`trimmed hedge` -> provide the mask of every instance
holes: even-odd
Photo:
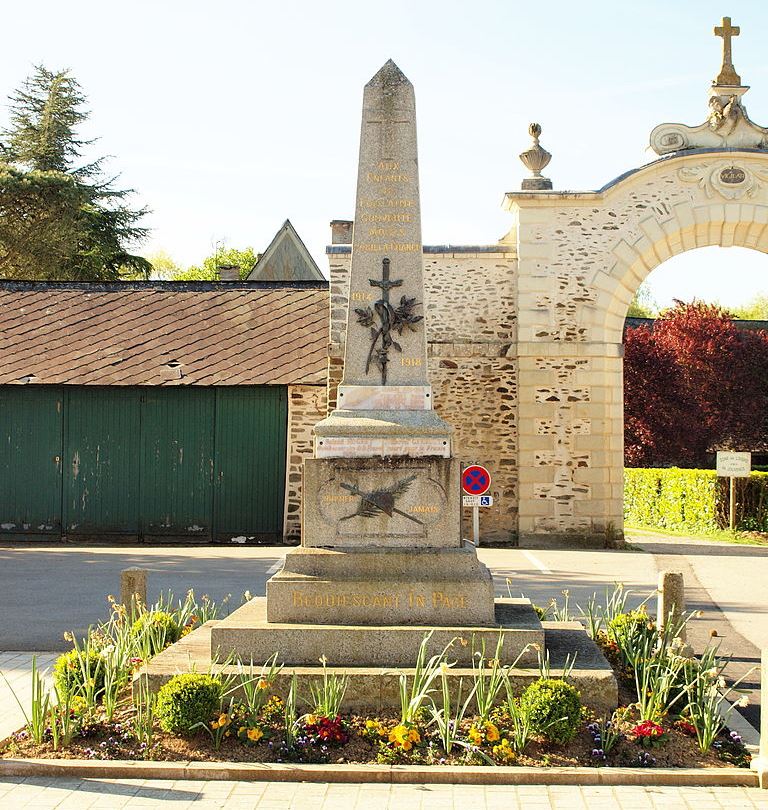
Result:
[[[624,518],[627,523],[652,528],[704,532],[727,528],[729,519],[729,479],[718,478],[714,470],[667,468],[626,468],[624,478]],[[736,507],[736,529],[744,531],[768,531],[768,472],[753,472],[749,478],[739,478],[735,480]]]

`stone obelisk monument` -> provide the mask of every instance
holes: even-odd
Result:
[[[434,412],[428,375],[414,89],[410,82],[390,59],[365,87],[349,292],[344,372],[336,410],[315,427],[315,457],[304,462],[302,542],[286,555],[284,568],[267,583],[267,597],[241,609],[212,630],[212,648],[265,658],[277,650],[281,661],[290,664],[314,663],[322,652],[345,665],[411,665],[426,628],[444,628],[434,638],[443,641],[459,634],[485,633],[494,647],[500,626],[515,628],[505,653],[514,657],[527,642],[543,642],[543,632],[529,604],[495,603],[492,576],[460,534],[460,466],[451,453],[452,428]]]

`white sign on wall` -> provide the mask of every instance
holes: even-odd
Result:
[[[717,451],[716,469],[717,475],[723,477],[748,477],[751,472],[751,452],[735,452]]]

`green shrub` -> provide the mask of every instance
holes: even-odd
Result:
[[[161,729],[173,733],[186,733],[197,723],[208,723],[221,706],[222,686],[219,680],[207,674],[195,673],[185,673],[173,677],[159,689],[157,701],[156,712]]]
[[[729,479],[718,478],[714,470],[681,469],[677,468],[661,469],[626,468],[624,472],[624,516],[627,523],[652,528],[680,531],[710,532],[729,527]],[[739,478],[735,480],[736,528],[742,530],[768,531],[768,472],[754,472],[747,478]]]
[[[520,698],[521,708],[529,717],[532,730],[543,735],[550,741],[560,744],[565,744],[574,738],[581,722],[581,705],[580,694],[576,688],[560,679],[542,678],[528,686]]]
[[[168,612],[159,610],[153,610],[142,613],[131,626],[131,633],[138,638],[143,638],[147,645],[149,655],[155,655],[169,645],[178,641],[181,635],[182,628],[174,615]]]
[[[617,615],[608,622],[606,630],[609,639],[615,643],[625,664],[633,667],[641,650],[645,649],[645,642],[656,634],[655,624],[644,609],[635,609]]]
[[[632,610],[619,614],[609,621],[607,627],[607,632],[610,639],[620,644],[621,640],[638,635],[643,636],[652,635],[654,631],[654,625],[653,621],[645,610],[641,608],[640,609]]]
[[[82,692],[86,675],[90,675],[94,682],[93,694],[97,696],[104,690],[104,666],[99,654],[94,650],[83,650],[73,649],[57,657],[53,671],[53,678],[55,686],[62,699],[67,695],[76,695]]]

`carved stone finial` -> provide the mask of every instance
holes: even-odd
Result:
[[[521,161],[531,173],[532,177],[523,179],[521,186],[522,190],[552,190],[552,181],[542,176],[541,171],[550,163],[552,155],[540,146],[539,139],[542,129],[538,123],[531,123],[528,129],[533,141],[531,147],[519,155]]]
[[[760,126],[751,121],[741,99],[750,88],[741,83],[741,78],[733,66],[732,49],[732,38],[740,34],[740,27],[731,25],[731,17],[722,17],[722,25],[714,27],[714,34],[723,39],[723,50],[721,70],[709,90],[709,112],[707,120],[699,126],[689,126],[677,123],[667,123],[657,126],[650,134],[651,147],[658,155],[698,148],[717,148],[756,149],[768,151],[768,128]]]

